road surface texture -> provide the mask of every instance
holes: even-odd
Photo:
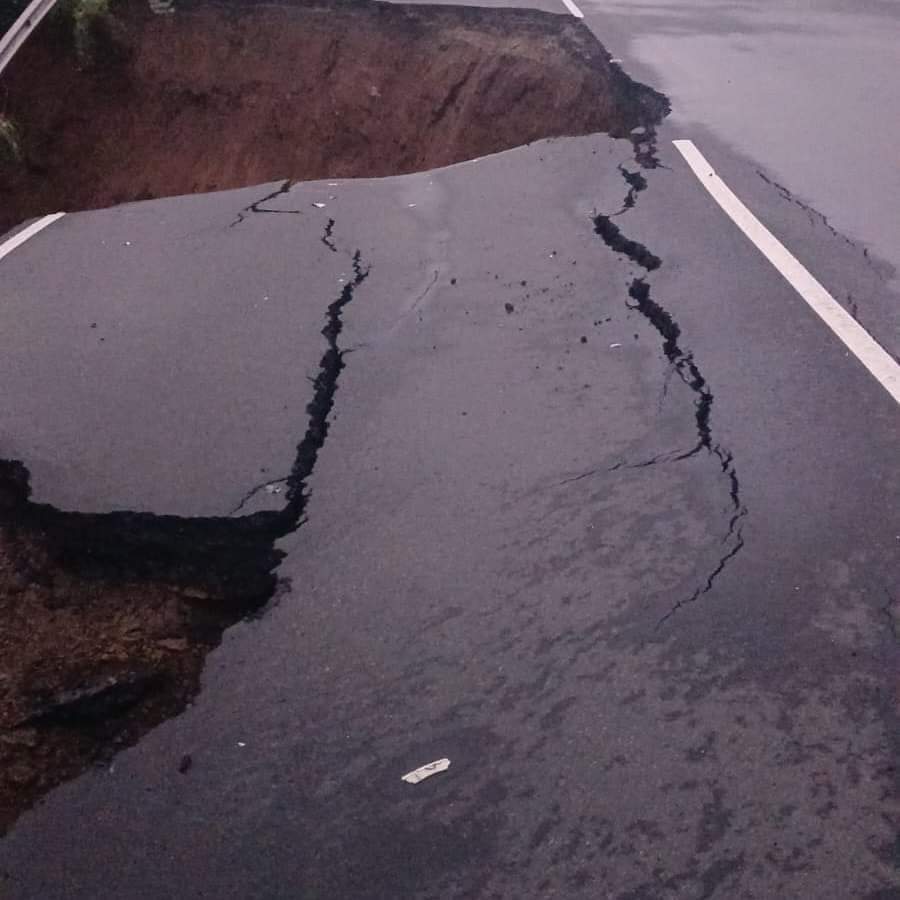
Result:
[[[760,161],[761,174],[785,183],[798,201],[811,203],[838,231],[859,242],[898,269],[900,257],[896,236],[900,231],[900,208],[884,198],[900,194],[900,174],[892,129],[900,111],[895,75],[900,67],[900,18],[896,4],[882,0],[786,0],[776,3],[766,0],[731,5],[716,0],[602,3],[586,0],[583,8],[609,47],[616,47],[631,73],[667,93],[673,101],[674,120],[683,131],[706,125],[746,156]]]
[[[231,897],[338,898],[900,898],[897,785],[900,495],[898,406],[709,198],[670,141],[691,135],[742,198],[843,304],[870,312],[873,331],[889,349],[896,306],[888,265],[865,254],[866,234],[849,239],[779,189],[719,137],[676,120],[660,128],[655,144],[592,136],[546,141],[443,169],[382,179],[334,180],[162,200],[67,216],[2,260],[3,452],[30,467],[35,500],[63,509],[238,517],[283,507],[283,495],[264,489],[289,479],[326,370],[330,387],[326,437],[309,477],[302,525],[279,539],[281,588],[264,615],[231,628],[209,658],[196,702],[111,761],[61,786],[20,819],[0,844],[0,885],[11,898]],[[646,40],[682,20],[684,7],[656,7]],[[443,757],[451,768],[415,786],[401,781],[404,773]],[[605,13],[585,11],[610,50]],[[720,126],[692,105],[683,115]],[[691,8],[704,22],[719,7]]]
[[[900,101],[895,74],[900,68],[900,11],[894,2],[831,0],[773,2],[759,0],[737,5],[711,0],[600,4],[585,0],[587,19],[632,75],[664,91],[673,102],[672,127],[709,147],[725,142],[713,159],[734,187],[740,180],[745,197],[753,190],[748,182],[755,178],[765,182],[787,202],[805,208],[815,229],[835,230],[864,253],[883,284],[862,298],[839,297],[896,357],[900,357],[900,308],[896,302],[900,264],[900,207],[884,198],[900,195],[900,172],[892,124],[900,119]],[[818,277],[829,277],[827,267],[818,262]],[[736,151],[742,158],[736,167],[730,164]]]
[[[895,122],[900,121],[900,95],[896,88],[896,73],[900,68],[900,10],[891,0],[784,0],[753,0],[738,4],[712,0],[658,0],[654,2],[579,0],[586,22],[631,76],[664,92],[672,102],[671,133],[693,138],[743,197],[759,193],[752,181],[761,180],[785,201],[805,208],[813,226],[813,245],[791,248],[813,258],[816,231],[833,229],[864,251],[883,284],[864,297],[843,298],[865,324],[895,356],[900,356],[900,312],[895,302],[900,266],[900,206],[884,199],[900,195],[900,167],[897,163]],[[542,0],[528,5],[551,11],[563,0]],[[827,278],[823,260],[817,260],[816,277]]]

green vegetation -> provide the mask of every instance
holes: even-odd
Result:
[[[19,131],[15,123],[6,115],[0,114],[0,160],[4,161],[21,162],[23,158]]]
[[[88,64],[93,61],[94,51],[94,38],[93,31],[95,23],[109,13],[111,0],[68,0],[61,8],[64,15],[68,17],[72,24],[74,45],[77,57],[82,64]]]

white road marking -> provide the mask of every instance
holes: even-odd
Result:
[[[27,241],[32,237],[66,214],[64,213],[54,213],[56,214],[47,215],[28,226],[0,245],[0,260]]]
[[[580,19],[584,18],[584,14],[572,0],[561,0],[570,13],[575,17]]]
[[[895,400],[900,404],[900,365],[874,339],[830,294],[811,274],[751,212],[715,172],[710,164],[690,140],[675,140],[673,143],[702,184],[725,212],[815,312]]]

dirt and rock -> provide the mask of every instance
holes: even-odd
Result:
[[[255,4],[180,3],[176,16],[153,16],[144,0],[118,0],[109,16],[94,20],[90,60],[79,55],[64,15],[48,19],[0,78],[5,115],[17,125],[22,159],[0,162],[0,231],[41,213],[103,207],[129,201],[239,187],[281,179],[382,176],[442,166],[554,136],[607,132],[621,136],[665,108],[665,98],[625,77],[587,27],[567,16],[528,10],[441,6],[401,6],[378,2]]]
[[[66,512],[31,502],[27,469],[18,462],[0,462],[0,797],[0,833],[42,793],[91,764],[107,762],[114,753],[184,707],[198,689],[204,657],[219,642],[224,629],[265,604],[277,590],[274,570],[280,556],[272,547],[279,525],[277,517],[230,519],[184,519],[140,513],[87,514]]]

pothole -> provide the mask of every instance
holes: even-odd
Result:
[[[0,231],[41,213],[102,207],[129,201],[239,187],[278,180],[392,175],[441,166],[551,137],[606,132],[618,137],[665,114],[666,99],[625,76],[586,27],[567,16],[528,10],[356,3],[268,5],[239,2],[225,5],[179,1],[176,15],[153,15],[146,0],[111,0],[111,14],[90,20],[89,40],[75,40],[65,8],[42,24],[0,79],[6,118],[17,127],[19,153],[0,162]]]
[[[588,30],[568,17],[526,10],[395,6],[378,3],[255,5],[249,2],[224,5],[179,1],[177,15],[154,15],[144,0],[112,0],[112,13],[92,21],[87,44],[76,44],[65,12],[44,22],[0,80],[4,119],[15,124],[18,152],[0,156],[0,231],[45,212],[101,207],[128,201],[291,179],[390,175],[440,166],[554,136],[641,131],[639,162],[653,128],[668,110],[665,98],[623,74]],[[358,254],[352,260],[355,277],[336,297],[322,297],[325,346],[282,510],[231,518],[185,518],[130,512],[95,514],[62,511],[29,500],[28,473],[22,462],[0,462],[0,783],[0,832],[48,789],[133,743],[158,723],[182,710],[197,692],[204,659],[227,627],[264,605],[277,591],[278,539],[302,522],[306,483],[323,448],[344,358],[339,344],[342,311],[368,273]],[[173,770],[187,775],[190,759],[172,760]]]

